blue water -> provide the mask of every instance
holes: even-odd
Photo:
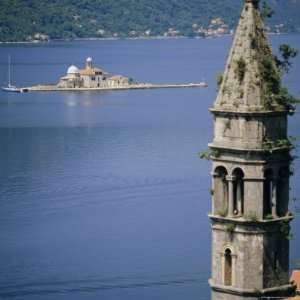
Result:
[[[167,83],[198,82],[204,79],[210,84],[208,89],[181,89],[102,92],[7,94],[0,92],[0,293],[0,299],[45,300],[99,300],[167,300],[200,300],[209,298],[208,279],[210,275],[210,229],[207,214],[210,209],[210,163],[199,159],[197,153],[207,148],[207,144],[212,138],[212,117],[208,111],[216,96],[215,79],[218,72],[222,71],[231,42],[231,37],[217,39],[195,40],[132,40],[53,43],[42,45],[0,45],[0,82],[5,83],[7,72],[7,54],[11,54],[13,62],[13,81],[19,86],[56,82],[71,63],[81,67],[86,57],[92,56],[97,65],[112,73],[127,75],[141,82]],[[293,70],[286,79],[286,83],[295,94],[299,94],[300,60],[298,56]],[[294,238],[291,242],[291,261],[300,256],[300,216],[294,222]],[[274,46],[287,42],[300,49],[299,36],[273,36]],[[296,163],[296,173],[292,183],[293,195],[300,195],[299,159]],[[299,136],[300,117],[298,112],[290,121],[290,134]]]

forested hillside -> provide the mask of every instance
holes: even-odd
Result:
[[[21,41],[39,39],[48,39],[100,37],[152,36],[163,35],[171,28],[179,35],[191,36],[196,35],[195,28],[208,27],[212,18],[222,18],[229,28],[233,28],[237,21],[243,0],[113,0],[0,0],[0,41]],[[282,32],[300,32],[300,0],[268,0],[269,5],[274,8],[276,13],[270,22],[272,26],[279,25]]]

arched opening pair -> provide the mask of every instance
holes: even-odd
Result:
[[[263,211],[264,217],[265,218],[269,216],[275,217],[278,216],[284,216],[288,211],[289,187],[289,167],[281,167],[278,173],[278,177],[276,177],[273,170],[269,169],[265,170],[264,175]]]
[[[220,166],[215,169],[214,176],[214,191],[215,209],[218,211],[222,210],[224,216],[234,216],[242,216],[244,212],[244,172],[239,168],[233,169],[232,176],[228,176],[228,173],[225,167]]]

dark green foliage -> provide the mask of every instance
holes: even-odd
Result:
[[[228,213],[228,209],[225,207],[215,213],[217,214],[217,215],[222,217],[226,217]]]
[[[217,73],[217,89],[219,90],[222,84],[223,80],[223,73],[219,73],[218,75]]]
[[[282,139],[273,141],[268,139],[265,139],[263,143],[263,149],[267,151],[271,154],[274,150],[275,149],[285,149],[290,151],[295,149],[294,141],[292,137],[289,138],[291,139]]]
[[[266,54],[262,57],[260,67],[261,69],[262,79],[265,84],[265,89],[266,95],[265,104],[267,109],[271,109],[274,104],[276,104],[285,109],[289,111],[290,114],[293,114],[296,108],[296,104],[300,103],[299,99],[295,98],[294,96],[289,93],[288,89],[282,86],[282,77],[284,73],[288,73],[291,66],[292,65],[290,61],[291,59],[296,57],[299,51],[287,44],[283,44],[279,46],[280,57],[276,56],[272,56],[271,54]],[[265,17],[270,18],[275,14],[274,10],[264,1],[261,8],[261,14],[263,18]],[[252,40],[251,45],[252,48],[256,47]],[[284,3],[288,3],[287,1]]]
[[[279,57],[275,57],[276,63],[279,69],[283,71],[281,72],[285,72],[288,73],[290,68],[292,64],[291,65],[290,59],[294,58],[297,56],[298,52],[298,50],[286,44],[282,44],[279,48],[280,54],[282,58],[282,59],[277,58]]]
[[[86,37],[112,37],[116,32],[119,37],[129,37],[131,31],[135,31],[137,36],[143,36],[147,30],[151,30],[150,36],[161,35],[170,28],[176,28],[183,35],[192,37],[197,34],[192,29],[193,23],[207,28],[212,18],[221,17],[231,28],[235,28],[239,15],[241,6],[245,0],[226,0],[220,1],[198,0],[171,0],[167,1],[159,0],[79,0],[54,0],[50,1],[42,0],[0,0],[0,41],[23,41],[32,39],[35,33],[47,34],[51,39]],[[293,0],[286,0],[274,7],[276,13],[274,24],[287,23],[283,31],[297,31],[300,26],[300,21],[297,13],[300,8],[300,3]]]
[[[256,49],[257,47],[257,43],[256,39],[252,36],[250,36],[251,44],[250,42],[251,49]]]
[[[129,79],[129,84],[135,84],[136,82],[131,76]]]
[[[261,7],[261,14],[263,19],[271,18],[274,14],[275,13],[273,9],[270,7],[266,1],[263,1]]]
[[[200,152],[199,155],[199,156],[201,159],[210,160],[214,157],[216,158],[220,156],[220,152],[217,150],[208,149],[208,150]]]
[[[245,220],[246,219],[252,222],[257,222],[259,219],[256,213],[257,212],[251,212],[245,216]]]
[[[272,214],[269,214],[265,216],[265,219],[268,220],[273,220],[274,218]]]
[[[285,221],[281,221],[280,226],[280,230],[281,234],[287,239],[290,240],[294,237],[293,236],[291,232],[291,228],[289,220],[283,220]]]
[[[227,224],[225,228],[226,232],[231,233],[233,233],[236,227],[235,224],[230,223],[228,224]]]
[[[235,72],[236,76],[237,76],[240,83],[242,83],[244,79],[246,71],[246,64],[245,60],[241,57],[240,59],[236,61]]]
[[[266,96],[265,103],[267,109],[271,109],[272,108],[272,104],[275,102],[274,97],[279,95],[279,93],[281,85],[281,77],[275,65],[273,57],[268,55],[269,56],[264,56],[261,60],[261,64],[260,64],[262,79],[265,85],[266,92]]]
[[[265,84],[267,98],[265,99],[266,107],[270,109],[273,103],[275,103],[288,110],[292,114],[295,110],[295,105],[299,103],[299,99],[298,99],[289,93],[287,88],[283,87],[281,83],[283,74],[288,72],[291,65],[290,59],[296,57],[299,51],[291,47],[288,45],[284,44],[280,46],[281,59],[276,56],[266,55],[262,57],[260,67],[261,69],[262,79]]]
[[[0,41],[17,41],[25,40],[30,36],[37,32],[49,35],[51,39],[60,38],[91,37],[112,37],[116,32],[119,37],[125,37],[130,36],[130,31],[135,31],[137,36],[142,36],[147,30],[151,30],[150,36],[161,35],[170,28],[176,28],[181,34],[193,37],[195,34],[192,28],[193,24],[208,26],[212,18],[220,17],[225,19],[231,27],[235,26],[239,13],[240,0],[227,0],[212,5],[211,1],[205,0],[168,0],[170,1],[156,0],[151,1],[145,0],[75,0],[54,0],[50,1],[42,0],[0,0]]]
[[[200,160],[201,159],[210,160],[211,158],[211,151],[209,150],[205,150],[207,151],[203,151],[199,153]]]
[[[279,94],[281,82],[281,78],[280,74],[276,68],[272,56],[264,56],[261,62],[261,72],[263,79],[266,84],[267,91],[269,95],[278,94]]]
[[[289,93],[288,89],[284,87],[280,87],[280,89],[279,94],[274,96],[275,102],[282,106],[285,106],[286,109],[289,110],[290,114],[293,114],[296,109],[296,105],[300,103],[300,100]]]
[[[264,12],[263,4],[262,6],[263,17],[266,17],[265,21],[267,25],[273,27],[274,24],[282,24],[283,26],[279,31],[288,32],[298,32],[300,17],[299,19],[300,2],[297,0],[265,0],[266,6],[266,11]]]

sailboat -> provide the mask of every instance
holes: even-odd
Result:
[[[21,90],[15,86],[11,84],[11,58],[9,55],[8,60],[8,85],[6,87],[2,87],[2,90],[6,92],[20,92]]]

